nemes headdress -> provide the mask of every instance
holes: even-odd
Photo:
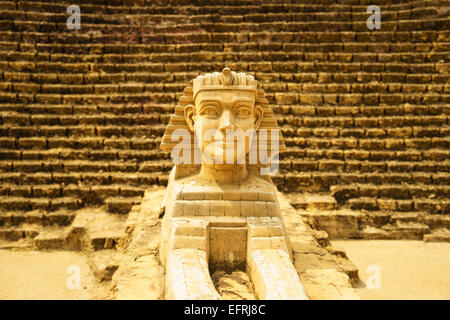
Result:
[[[216,72],[203,74],[190,81],[188,85],[184,90],[176,107],[174,113],[170,118],[168,126],[167,126],[160,146],[161,150],[171,152],[174,147],[180,143],[180,141],[174,141],[173,134],[177,129],[183,129],[190,134],[190,140],[187,139],[191,149],[192,161],[188,164],[176,164],[176,169],[175,178],[184,176],[200,169],[200,165],[193,165],[194,161],[194,153],[200,151],[194,149],[194,134],[190,131],[185,119],[184,112],[185,107],[189,105],[195,105],[194,101],[196,96],[200,91],[215,90],[242,90],[255,92],[255,105],[259,105],[263,110],[263,118],[257,133],[257,149],[259,154],[259,146],[263,145],[270,149],[270,141],[261,145],[258,132],[265,129],[269,137],[272,130],[278,131],[279,142],[278,149],[279,153],[284,152],[286,149],[283,138],[280,131],[272,109],[264,95],[264,90],[260,88],[257,80],[251,75],[240,72],[236,72],[232,71],[228,68],[224,68],[222,72]],[[257,163],[256,168],[268,166]],[[270,153],[270,150],[266,152]]]
[[[217,72],[204,74],[199,76],[193,80],[193,99],[195,99],[197,93],[201,91],[216,90],[227,90],[225,89],[238,90],[253,91],[257,94],[258,87],[258,83],[253,76],[242,73],[237,73],[232,71],[228,68],[224,68],[221,73]]]

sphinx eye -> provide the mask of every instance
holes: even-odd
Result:
[[[251,109],[250,109],[246,107],[241,107],[236,110],[235,115],[238,117],[247,117],[251,115]]]
[[[207,117],[214,118],[219,116],[217,109],[213,107],[205,107],[207,108],[203,108],[201,112],[201,115],[203,115]]]

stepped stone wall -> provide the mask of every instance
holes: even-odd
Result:
[[[281,157],[280,172],[272,178],[281,191],[327,193],[335,198],[340,208],[379,212],[409,212],[444,215],[450,213],[450,128],[449,124],[450,104],[450,31],[449,2],[442,0],[381,1],[351,0],[265,0],[197,1],[179,0],[82,0],[76,1],[0,1],[0,197],[0,226],[12,217],[6,212],[38,210],[48,212],[105,204],[110,211],[127,213],[150,185],[165,185],[172,165],[169,154],[158,149],[164,129],[187,82],[202,72],[220,71],[225,66],[252,74],[261,82],[282,130],[288,151]],[[381,30],[368,30],[366,23],[368,6],[376,4],[381,8]],[[81,8],[81,29],[68,30],[66,8],[74,3]]]

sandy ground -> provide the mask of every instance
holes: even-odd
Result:
[[[333,246],[344,250],[348,256],[359,269],[359,276],[363,282],[357,289],[360,296],[365,299],[450,299],[450,243],[425,243],[421,241],[399,240],[344,240],[340,241],[332,241]],[[104,289],[98,287],[89,269],[85,256],[81,253],[58,251],[53,252],[0,250],[0,300],[15,299],[108,299]],[[79,267],[80,288],[76,287],[76,273]]]
[[[338,241],[331,241],[333,246],[344,250],[350,259],[359,269],[359,275],[363,283],[357,290],[362,299],[390,299],[395,300],[418,299],[450,299],[450,243],[426,243],[422,241],[400,240],[346,240]],[[380,275],[378,283],[376,274]],[[379,283],[380,288],[376,289]]]
[[[4,250],[0,250],[0,300],[13,299],[42,299],[46,300],[55,299],[68,299],[72,300],[83,299],[88,299],[92,296],[90,292],[94,287],[94,280],[91,274],[85,258],[81,253],[73,252],[16,251]],[[79,289],[76,276],[79,269]]]

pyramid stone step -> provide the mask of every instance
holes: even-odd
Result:
[[[337,204],[335,199],[328,195],[318,195],[308,194],[302,195],[292,194],[290,198],[290,202],[293,207],[297,209],[310,210],[333,210],[337,208]]]
[[[7,226],[0,227],[0,239],[10,241],[17,241],[21,239],[32,239],[36,237],[42,229],[42,226],[35,224],[22,224],[18,227]]]
[[[409,65],[404,56],[395,56],[396,52],[386,54],[392,56],[391,61],[378,62],[376,55],[368,61],[368,53],[359,52],[344,54],[312,52],[302,53],[291,50],[287,51],[275,50],[269,53],[257,51],[237,52],[204,51],[198,52],[175,52],[170,55],[159,52],[152,52],[152,47],[143,46],[139,48],[128,48],[126,53],[120,54],[116,53],[96,54],[88,53],[75,56],[65,53],[53,54],[50,58],[50,62],[77,63],[121,63],[125,60],[129,63],[149,62],[158,63],[166,63],[169,67],[166,72],[174,71],[171,76],[166,75],[166,79],[172,82],[181,80],[186,81],[188,76],[195,77],[194,73],[179,64],[180,60],[195,63],[210,60],[214,55],[220,62],[240,60],[259,62],[270,60],[274,62],[274,71],[286,72],[295,65],[294,62],[301,61],[319,61],[321,67],[326,66],[325,61],[334,66],[337,60],[348,64],[353,56],[354,63],[366,62],[361,65],[361,71],[370,73],[376,70],[391,72],[405,72],[409,70],[414,73],[436,72],[441,65],[432,65],[431,62],[438,62],[444,56],[444,52],[434,52],[424,57],[422,63],[429,62],[429,64]],[[49,83],[47,89],[56,88],[64,89],[55,80],[59,78],[65,83],[81,85],[72,87],[87,88],[86,82],[90,84],[101,83],[107,84],[106,80],[112,76],[92,73],[86,81],[78,74],[64,76],[55,74],[51,77],[45,73],[39,72],[30,78],[30,74],[7,72],[5,80],[19,81],[25,79],[48,79]],[[16,62],[34,60],[47,62],[49,57],[40,52],[28,52],[16,51],[17,45],[4,41],[2,47],[12,49],[7,51],[0,51],[0,59],[8,60]],[[116,74],[109,85],[136,90],[140,92],[146,86],[147,81],[139,81],[139,73],[134,79],[132,75],[122,75]],[[360,43],[367,43],[375,41],[378,37],[385,41],[394,39],[394,33],[375,33],[348,33],[344,36],[347,41],[355,39]],[[411,41],[415,43],[435,41],[437,37],[443,42],[450,36],[445,32],[419,31]],[[303,42],[315,44],[318,40],[314,32],[300,32]],[[334,38],[332,42],[339,42],[344,35],[338,32],[334,33],[317,33],[319,38],[325,37]],[[158,75],[149,73],[145,79],[161,80],[164,74]],[[153,85],[163,89],[166,84],[149,81],[149,89]],[[136,80],[136,83],[125,84],[120,86],[114,83],[125,80]],[[293,36],[295,33],[275,32],[280,37]],[[399,32],[398,35],[408,38],[410,34],[406,32]],[[34,87],[30,84],[31,89],[40,89],[38,85]],[[89,91],[93,92],[95,87],[91,86]],[[275,40],[272,45],[278,44]],[[145,51],[136,53],[134,51]],[[419,59],[420,55],[415,54]],[[396,59],[396,63],[391,62]],[[271,87],[269,83],[265,85]]]
[[[348,202],[349,207],[354,210],[360,210],[375,211],[379,210],[394,211],[406,211],[404,212],[415,210],[432,214],[449,212],[449,201],[445,199],[426,199],[420,198],[408,200],[377,199],[369,197],[352,198]]]
[[[296,210],[301,216],[309,221],[316,230],[321,230],[326,231],[331,239],[348,238],[360,238],[360,230],[359,226],[365,218],[365,214],[359,211],[347,210],[330,210],[332,211],[318,210],[312,211]]]
[[[422,240],[424,235],[425,234],[429,233],[429,227],[426,225],[421,223],[396,221],[396,224],[389,224],[382,227],[382,229],[386,231],[391,239],[411,239]]]
[[[432,231],[431,233],[427,234],[424,235],[424,241],[427,242],[450,242],[450,232],[448,228],[440,228],[442,229],[437,229]]]
[[[361,226],[365,226],[363,228],[367,226],[370,226],[376,228],[381,228],[382,226],[387,224],[391,222],[391,220],[392,212],[386,211],[369,211],[367,212],[366,213],[366,218],[361,224]],[[415,213],[418,214],[420,213]]]
[[[108,213],[102,207],[87,207],[76,212],[76,215],[72,223],[69,228],[69,235],[72,247],[91,252],[99,250],[112,249],[119,249],[122,244],[124,235],[125,237],[125,225],[126,215],[120,215]]]
[[[405,161],[398,161],[394,163],[386,161],[371,161],[370,163],[363,161],[356,161],[352,163],[348,163],[348,161],[336,159],[322,160],[319,162],[316,160],[304,157],[303,159],[284,159],[280,160],[279,165],[281,170],[293,170],[297,172],[320,171],[326,171],[331,169],[342,170],[351,166],[361,172],[384,172],[401,173],[407,170],[413,170],[423,172],[447,172],[450,168],[450,164],[431,161],[418,164]],[[392,194],[394,198],[410,198],[409,193],[415,193],[412,195],[421,195],[420,190],[424,193],[429,191],[427,189],[434,189],[433,191],[439,193],[436,195],[443,195],[447,196],[449,192],[449,186],[433,186],[409,185],[400,187],[400,185],[390,185],[386,184],[385,186],[388,190],[383,189],[384,194]],[[369,184],[364,184],[360,185],[338,185],[331,188],[333,195],[338,198],[343,199],[360,194],[378,194],[378,186]],[[296,147],[287,143],[288,150]],[[408,192],[401,192],[400,189],[406,190]]]
[[[424,221],[431,229],[435,229],[442,228],[450,229],[450,216],[448,215],[432,214],[434,215],[427,215],[423,217]]]
[[[242,5],[237,8],[229,6],[221,6],[220,14],[229,15],[237,19],[236,14],[243,15],[241,20],[257,19],[261,17],[260,13],[264,13],[270,10],[277,15],[288,14],[297,20],[302,21],[337,19],[363,19],[366,15],[363,7],[361,13],[356,9],[352,13],[349,6],[340,6],[342,10],[339,18],[334,14],[334,10],[338,10],[339,5],[329,10],[324,10],[323,6],[313,6],[307,10],[302,6],[295,4],[274,5],[270,4],[263,7]],[[212,6],[200,7],[188,7],[174,7],[172,13],[168,13],[171,7],[155,7],[151,8],[145,7],[134,7],[135,13],[131,16],[142,21],[151,21],[160,15],[164,18],[170,18],[175,15],[178,21],[189,21],[189,17],[193,15],[197,16],[201,13],[205,18],[205,22],[209,22],[206,18],[209,16],[218,12],[217,8]],[[411,10],[402,10],[400,16],[394,8],[386,7],[386,19],[390,20],[398,18],[407,19],[419,18],[424,16],[436,14],[436,8],[425,8],[417,7]],[[85,23],[92,24],[106,24],[116,22],[127,23],[136,22],[129,16],[118,15],[115,13],[104,16],[92,13],[88,5],[85,15]],[[44,18],[48,18],[48,14],[36,12],[31,14],[27,11],[18,10],[15,8],[11,7],[1,15],[6,18],[13,14],[20,20],[27,18],[35,19],[38,21]],[[67,18],[60,10],[53,13],[52,17],[58,22],[65,22]],[[168,26],[155,26],[155,30],[169,31],[179,26],[174,27]],[[313,9],[318,11],[309,11]],[[146,12],[144,15],[140,12]]]
[[[106,206],[108,211],[112,213],[119,213],[123,214],[127,213],[131,210],[132,206],[140,203],[142,199],[143,198],[137,197],[131,198],[115,197],[114,198],[110,198],[106,199]]]
[[[95,251],[99,250],[110,249],[119,249],[121,245],[121,241],[125,235],[125,230],[124,219],[115,219],[115,217],[105,216],[105,218],[100,222],[91,225],[88,229],[88,237],[90,244]]]
[[[33,211],[23,212],[18,211],[16,212],[12,211],[6,212],[0,215],[0,226],[11,227],[19,227],[23,224],[30,225],[39,225],[46,226],[53,225],[66,226],[70,224],[74,218],[74,214],[72,212],[64,210],[59,211],[49,212],[38,210],[31,210]]]
[[[40,232],[34,239],[34,244],[38,249],[43,250],[53,250],[60,249],[58,250],[65,249],[70,229],[67,227],[63,228],[47,228]]]
[[[363,239],[374,240],[381,240],[390,239],[389,235],[387,231],[380,228],[375,227],[371,226],[365,226],[361,231],[361,235]]]
[[[6,227],[1,227],[0,230],[0,239],[5,240],[12,241],[16,241],[20,239],[24,238],[24,233],[22,230],[18,230],[11,227],[5,228]]]
[[[403,212],[401,213],[395,213],[391,215],[391,221],[394,223],[398,223],[396,222],[402,223],[417,222],[421,222],[422,218],[421,214],[416,212]]]
[[[351,198],[357,198],[360,196],[380,197],[392,199],[405,199],[426,197],[434,194],[435,197],[442,198],[448,198],[450,190],[448,185],[423,185],[418,183],[413,185],[391,184],[378,185],[368,184],[341,185],[331,186],[330,190],[339,203],[341,204]],[[443,167],[442,171],[447,171]],[[429,170],[426,167],[425,170]]]
[[[246,13],[258,12],[262,13],[269,12],[322,12],[349,11],[353,8],[358,12],[365,9],[366,5],[365,1],[357,0],[334,1],[330,7],[330,1],[322,0],[317,1],[307,0],[302,2],[301,4],[293,3],[289,0],[281,0],[274,4],[273,1],[267,0],[260,1],[250,0],[236,0],[226,1],[222,0],[214,4],[223,8],[227,14],[234,14],[243,6]],[[187,12],[191,14],[202,12],[215,12],[219,9],[212,5],[207,1],[196,1],[196,6],[192,6],[192,2],[188,1],[155,1],[154,6],[148,7],[141,0],[125,2],[111,1],[108,7],[112,14],[120,14],[126,11],[134,14],[138,13],[153,14],[167,14],[167,15]],[[18,8],[25,11],[40,12],[43,5],[47,12],[59,12],[66,7],[64,4],[46,2],[43,4],[40,2],[29,1],[20,3],[18,7],[11,5],[6,6],[10,10],[14,10]],[[386,9],[398,11],[409,10],[432,6],[443,6],[442,2],[436,1],[420,1],[410,0],[408,1],[392,1],[386,5]],[[85,0],[86,12],[93,14],[104,9],[102,0]],[[173,6],[176,2],[177,6]]]
[[[88,261],[90,268],[97,280],[101,282],[106,281],[110,281],[113,275],[118,268],[121,258],[122,254],[116,250],[107,249],[105,250],[97,251],[90,253],[88,257]]]
[[[251,31],[260,31],[259,23],[269,23],[275,19],[283,21],[294,19],[300,20],[295,29],[297,31],[313,31],[321,27],[320,31],[367,31],[365,8],[357,22],[353,22],[350,20],[344,20],[346,15],[341,13],[337,16],[332,14],[328,18],[334,21],[324,21],[327,17],[302,14],[293,15],[284,13],[280,14],[275,13],[269,14],[257,14],[245,15],[246,22],[255,23],[256,30]],[[186,39],[191,41],[196,40],[200,42],[212,41],[218,43],[221,41],[232,41],[236,39],[234,32],[212,32],[212,35],[205,33],[202,37],[186,36],[183,37],[175,34],[162,31],[160,34],[156,28],[155,33],[147,35],[141,35],[142,43],[154,43],[166,41],[168,43],[185,43]],[[19,21],[14,21],[14,29],[20,32],[39,32],[41,27],[47,29],[51,32],[62,32],[67,31],[67,26],[66,22],[29,21]],[[416,29],[415,23],[420,23],[420,18],[426,18],[426,14],[424,17],[406,17],[399,20],[396,19],[386,22],[384,30],[396,31],[394,30],[407,31]],[[120,24],[116,21],[116,25],[109,25],[83,22],[83,26],[87,31],[109,28],[117,32],[129,31],[131,29],[129,24]],[[423,30],[432,30],[436,24],[441,27],[445,25],[445,18],[435,18],[434,25],[429,24],[423,25]],[[196,22],[210,23],[215,15],[204,15],[195,17]],[[189,17],[179,15],[177,16],[164,16],[158,15],[156,19],[160,20],[164,18],[168,20],[176,21],[180,19],[189,19]],[[13,28],[11,22],[7,20],[1,20],[5,27]],[[139,27],[154,27],[148,24],[152,22],[145,22]],[[306,18],[313,19],[319,17],[313,21],[302,22]],[[81,37],[83,42],[86,42],[86,37]],[[138,26],[134,31],[140,30]],[[427,14],[433,14],[430,10]]]

